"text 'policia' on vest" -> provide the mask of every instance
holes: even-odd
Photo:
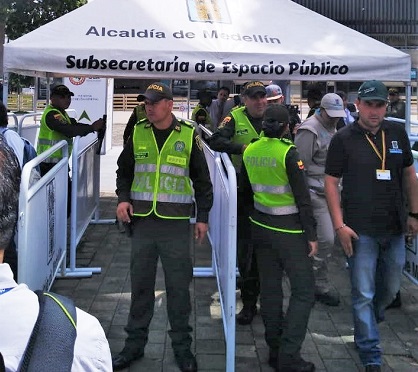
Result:
[[[193,140],[194,128],[185,122],[176,130],[172,131],[160,152],[153,133],[151,124],[145,119],[136,125],[133,134],[135,165],[135,173],[131,188],[131,196],[135,211],[134,215],[141,216],[147,216],[154,212],[158,217],[174,219],[187,219],[191,216],[193,197],[193,191],[189,176],[189,166]]]

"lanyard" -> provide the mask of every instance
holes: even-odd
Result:
[[[6,288],[0,289],[0,295],[4,294],[13,289],[15,287],[9,287],[11,288]]]
[[[367,140],[373,149],[374,151],[382,162],[382,170],[385,170],[386,154],[385,134],[384,130],[382,130],[382,150],[383,154],[381,154],[375,144],[372,142],[367,134],[365,134],[365,136]]]

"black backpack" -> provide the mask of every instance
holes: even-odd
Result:
[[[66,297],[50,292],[36,291],[40,305],[38,317],[34,327],[20,365],[19,372],[30,372],[49,371],[70,372],[72,367],[76,334],[76,309],[72,300]]]

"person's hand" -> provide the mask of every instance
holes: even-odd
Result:
[[[131,221],[130,216],[134,215],[133,214],[133,207],[131,203],[127,202],[120,202],[117,207],[117,209],[116,213],[118,221],[119,221],[123,223],[130,223]]]
[[[206,223],[198,222],[195,224],[194,231],[194,236],[197,241],[198,244],[202,244],[204,237],[205,237],[208,230],[208,224]]]
[[[244,144],[242,147],[242,152],[243,154],[245,150],[248,146]]]
[[[337,235],[339,239],[345,253],[347,257],[351,257],[353,254],[353,248],[352,241],[354,240],[358,240],[359,238],[355,231],[350,228],[348,225],[345,226],[337,230]]]
[[[105,125],[105,123],[103,119],[101,118],[92,123],[92,128],[93,126],[94,131],[98,131],[104,127]]]
[[[415,217],[408,216],[407,223],[407,231],[408,235],[416,235],[418,232],[418,219],[414,218]]]
[[[309,244],[310,251],[308,255],[308,257],[312,257],[317,254],[318,250],[318,241],[308,241],[308,246]]]

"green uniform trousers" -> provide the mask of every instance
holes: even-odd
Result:
[[[270,349],[280,350],[280,354],[297,357],[305,337],[310,313],[314,303],[314,281],[312,259],[308,257],[309,248],[304,234],[281,233],[252,224],[252,237],[260,275],[260,296],[261,314],[265,328],[265,339]],[[283,308],[282,279],[284,270],[290,280],[291,292],[289,304],[286,313]]]
[[[160,258],[164,272],[166,292],[166,302],[168,316],[171,328],[169,334],[172,340],[172,346],[175,353],[190,349],[192,339],[190,333],[192,329],[189,325],[189,319],[191,308],[189,288],[193,275],[193,269],[190,252],[190,220],[176,220],[162,219],[155,216],[133,218],[130,272],[131,272],[131,303],[127,326],[125,328],[128,336],[125,342],[125,350],[134,354],[143,351],[148,339],[149,325],[154,314],[155,291],[155,284],[158,258]]]

